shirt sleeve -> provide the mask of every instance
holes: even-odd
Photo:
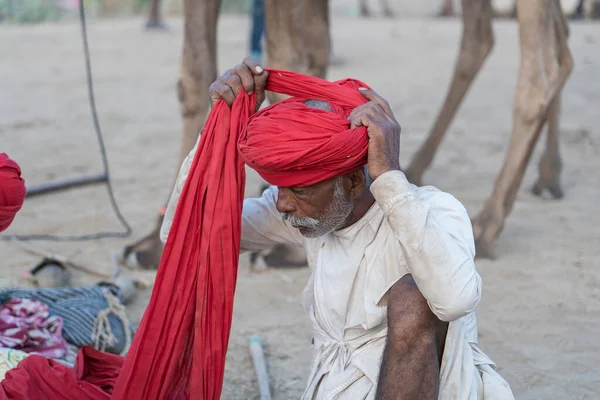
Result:
[[[402,171],[389,171],[376,179],[371,186],[371,192],[384,212],[396,239],[399,243],[409,270],[419,289],[428,302],[431,310],[442,321],[453,321],[473,311],[480,299],[482,287],[481,278],[477,271],[474,263],[475,249],[471,223],[467,213],[462,204],[451,195],[430,187],[419,188],[409,183]]]

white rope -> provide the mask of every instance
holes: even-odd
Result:
[[[125,355],[130,348],[132,337],[129,327],[129,321],[126,314],[126,310],[124,306],[116,296],[107,288],[103,288],[102,291],[109,307],[100,311],[98,314],[94,323],[92,334],[92,339],[94,342],[94,347],[101,351],[105,351],[108,346],[112,346],[116,344],[117,340],[112,331],[110,326],[109,315],[112,313],[120,319],[124,329],[126,343],[120,355]]]

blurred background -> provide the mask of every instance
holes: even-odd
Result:
[[[562,1],[570,30],[568,43],[576,65],[563,90],[559,137],[563,167],[561,179],[564,198],[557,200],[530,194],[547,136],[540,137],[505,228],[495,245],[493,260],[477,260],[484,283],[483,299],[477,311],[481,343],[519,399],[596,399],[600,390],[600,340],[600,260],[596,252],[600,243],[600,113],[600,4],[588,9],[580,1]],[[150,0],[89,0],[85,4],[96,107],[106,147],[116,201],[133,230],[132,236],[79,242],[34,242],[0,241],[0,288],[76,287],[117,280],[119,271],[130,280],[131,298],[122,299],[133,327],[139,323],[151,292],[155,271],[118,262],[123,247],[155,230],[159,209],[168,200],[179,165],[183,126],[177,91],[183,42],[182,1],[168,0],[153,4]],[[102,162],[90,108],[77,0],[0,0],[0,149],[20,164],[28,187],[102,172]],[[462,31],[460,2],[410,0],[366,1],[369,16],[359,0],[329,0],[332,52],[326,78],[330,80],[351,77],[365,81],[389,101],[402,127],[401,164],[406,166],[429,132],[448,89],[459,50]],[[512,1],[497,1],[493,28],[496,43],[454,119],[432,165],[422,180],[456,196],[474,217],[491,192],[510,142],[519,57],[519,36]],[[248,336],[261,335],[265,346],[274,399],[300,398],[310,369],[310,329],[299,299],[310,274],[309,268],[252,268],[249,257],[242,255],[223,395],[224,399],[258,399],[258,387],[247,345]],[[121,229],[103,185],[89,185],[28,199],[6,235],[79,235]],[[223,0],[217,35],[217,70],[219,75],[251,54],[264,60],[266,49],[256,52],[251,41],[253,0]],[[69,272],[69,278],[60,284],[35,279],[34,269],[48,260]],[[247,195],[257,195],[263,182],[253,171],[248,171]]]

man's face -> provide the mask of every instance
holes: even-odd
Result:
[[[315,238],[320,237],[345,226],[352,212],[354,205],[353,198],[345,193],[343,177],[322,182],[306,187],[294,187],[286,188],[280,187],[277,203],[277,209],[281,214],[283,219],[290,222],[295,228],[299,229],[302,235],[309,238]]]

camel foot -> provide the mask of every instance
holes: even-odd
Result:
[[[161,22],[157,21],[149,21],[145,24],[145,28],[148,30],[160,30],[164,31],[168,30],[168,26],[165,24]]]
[[[494,260],[495,256],[492,249],[492,243],[488,243],[480,240],[476,240],[475,242],[476,252],[476,258]]]
[[[346,61],[342,56],[341,58],[338,54],[332,53],[329,58],[329,65],[334,67],[343,66],[346,62]]]
[[[494,259],[495,257],[492,248],[495,240],[503,229],[504,221],[504,214],[501,208],[496,206],[492,203],[488,201],[480,212],[472,221],[476,250],[476,258]]]
[[[130,245],[124,247],[119,261],[130,267],[146,269],[158,269],[164,246],[160,239],[160,228],[165,215],[160,215],[157,222],[157,225],[152,232],[138,241]]]
[[[295,268],[307,266],[307,261],[304,249],[296,246],[280,244],[273,247],[269,253],[264,256],[264,259],[267,265],[274,268]]]
[[[421,186],[422,182],[423,170],[415,167],[410,166],[405,172],[405,175],[408,181],[413,184],[417,186]]]
[[[531,189],[534,195],[542,196],[546,190],[547,190],[554,199],[561,199],[564,195],[560,183],[560,175],[562,168],[562,163],[557,149],[553,150],[547,150],[545,154],[542,157],[539,164],[539,176],[535,184]]]
[[[443,17],[441,18],[449,17],[453,17],[454,15],[454,11],[451,9],[446,8],[442,8],[436,15],[438,17]]]
[[[252,271],[262,271],[268,268],[298,268],[307,266],[306,256],[304,251],[301,247],[282,244],[278,244],[271,249],[259,252],[254,252],[250,254],[250,263]]]
[[[549,181],[539,178],[537,182],[534,185],[531,190],[533,194],[538,196],[542,196],[546,189],[550,195],[555,199],[561,199],[564,197],[564,193],[559,183],[557,182]]]
[[[393,18],[395,17],[395,13],[390,9],[387,8],[383,10],[383,13],[384,17],[389,18]]]

